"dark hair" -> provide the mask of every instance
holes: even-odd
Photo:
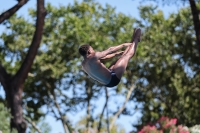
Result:
[[[79,53],[83,56],[87,55],[87,53],[89,49],[90,45],[89,44],[85,44],[79,47]]]

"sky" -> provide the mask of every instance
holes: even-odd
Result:
[[[107,3],[111,5],[113,7],[115,7],[117,12],[121,12],[127,15],[130,15],[134,17],[139,19],[139,14],[138,7],[141,5],[155,4],[157,3],[146,1],[148,2],[140,2],[143,0],[95,0],[97,1],[104,5]],[[124,116],[120,117],[117,121],[117,123],[121,125],[125,128],[127,132],[132,130],[132,124],[136,118],[137,119],[140,115],[141,114],[137,114],[131,117],[129,116]],[[48,122],[52,129],[51,133],[64,133],[64,131],[61,122],[55,120],[53,117],[49,116],[46,118],[46,122]],[[172,5],[168,6],[168,5],[163,6],[162,3],[159,3],[159,9],[161,9],[164,13],[167,18],[170,13],[175,13],[184,5]],[[27,17],[28,15],[28,8],[35,8],[36,4],[36,0],[29,0],[29,2],[19,10],[18,10],[17,14],[21,16]],[[6,0],[0,4],[0,13],[10,8],[16,4],[18,2],[15,0]],[[73,3],[73,0],[45,0],[46,3],[49,2],[53,5],[55,6],[64,5],[68,5],[69,3]],[[84,110],[79,113],[75,115],[74,114],[70,114],[69,117],[70,120],[74,120],[72,122],[74,123],[78,121],[78,119],[86,113],[86,111]],[[101,109],[103,105],[104,101],[104,99],[103,98],[98,100],[99,106],[98,108]],[[0,96],[4,95],[3,89],[1,87],[0,90]],[[109,102],[109,107],[113,107],[114,106],[114,102]],[[0,34],[3,30],[3,27],[4,26],[0,25]],[[122,100],[123,102],[123,98],[119,98],[118,100]],[[82,0],[77,0],[80,1]]]

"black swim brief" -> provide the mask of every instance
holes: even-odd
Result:
[[[116,75],[115,72],[111,71],[111,79],[110,83],[105,86],[108,87],[113,87],[119,84],[120,80]]]

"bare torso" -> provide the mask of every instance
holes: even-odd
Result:
[[[84,59],[84,61],[82,63],[83,69],[89,76],[95,80],[96,80],[101,83],[105,85],[106,85],[110,82],[111,78],[110,70],[95,57],[95,54],[91,54],[91,55]]]

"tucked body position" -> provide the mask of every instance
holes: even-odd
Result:
[[[139,41],[140,43],[141,29],[139,28],[135,28],[133,34],[132,39],[130,43],[125,43],[115,46],[111,47],[106,50],[99,52],[100,51],[95,51],[90,45],[86,44],[79,47],[79,52],[83,57],[84,59],[82,63],[82,67],[83,69],[89,76],[103,85],[107,87],[113,87],[118,85],[120,81],[122,76],[125,71],[129,61],[134,54],[135,54],[138,43]],[[120,58],[115,62],[111,64],[111,66],[107,68],[101,61],[102,60],[111,58],[116,56],[119,55],[120,53]],[[126,49],[124,51],[120,52],[118,51],[124,47],[126,47]]]

